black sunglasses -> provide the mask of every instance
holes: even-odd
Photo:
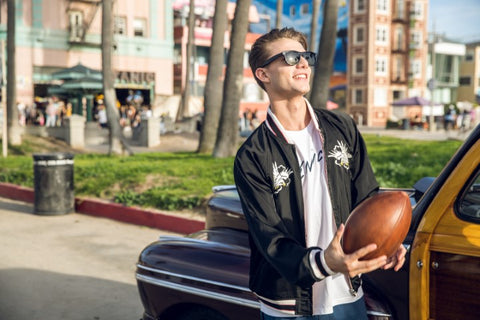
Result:
[[[314,66],[316,63],[317,58],[315,53],[310,51],[302,52],[295,51],[291,50],[293,51],[284,51],[280,53],[273,56],[265,61],[259,68],[263,68],[265,67],[277,59],[283,56],[284,60],[288,65],[292,66],[296,65],[300,62],[300,58],[303,57],[307,62],[309,66]]]

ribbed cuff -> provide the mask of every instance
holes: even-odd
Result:
[[[326,276],[327,275],[322,273],[317,261],[317,257],[319,256],[322,251],[323,250],[317,249],[311,251],[309,256],[310,264],[314,273],[314,275],[317,279],[319,281],[325,279]]]
[[[324,268],[328,275],[333,275],[337,273],[335,272],[329,268],[328,264],[326,263],[324,255],[324,251],[322,250],[320,253],[320,260]]]

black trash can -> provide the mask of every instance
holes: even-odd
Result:
[[[44,215],[57,215],[69,213],[74,211],[74,176],[73,167],[74,161],[73,159],[74,155],[69,153],[49,153],[45,154],[33,154],[34,170],[34,192],[35,196],[34,205],[34,213]]]

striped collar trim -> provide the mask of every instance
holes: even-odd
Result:
[[[267,111],[267,115],[266,122],[267,126],[272,133],[279,137],[283,138],[287,143],[291,144],[293,143],[286,134],[286,131],[278,119],[275,115],[270,106]],[[320,132],[320,130],[316,115],[311,105],[308,100],[304,98],[307,106],[307,110],[308,110],[313,121],[315,129]]]

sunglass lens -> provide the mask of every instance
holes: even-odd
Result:
[[[312,52],[305,52],[303,55],[304,57],[307,61],[310,66],[311,66],[315,65],[316,61],[316,57],[314,53]]]
[[[290,65],[292,66],[298,64],[300,60],[300,53],[295,51],[289,51],[285,53],[285,62]]]

